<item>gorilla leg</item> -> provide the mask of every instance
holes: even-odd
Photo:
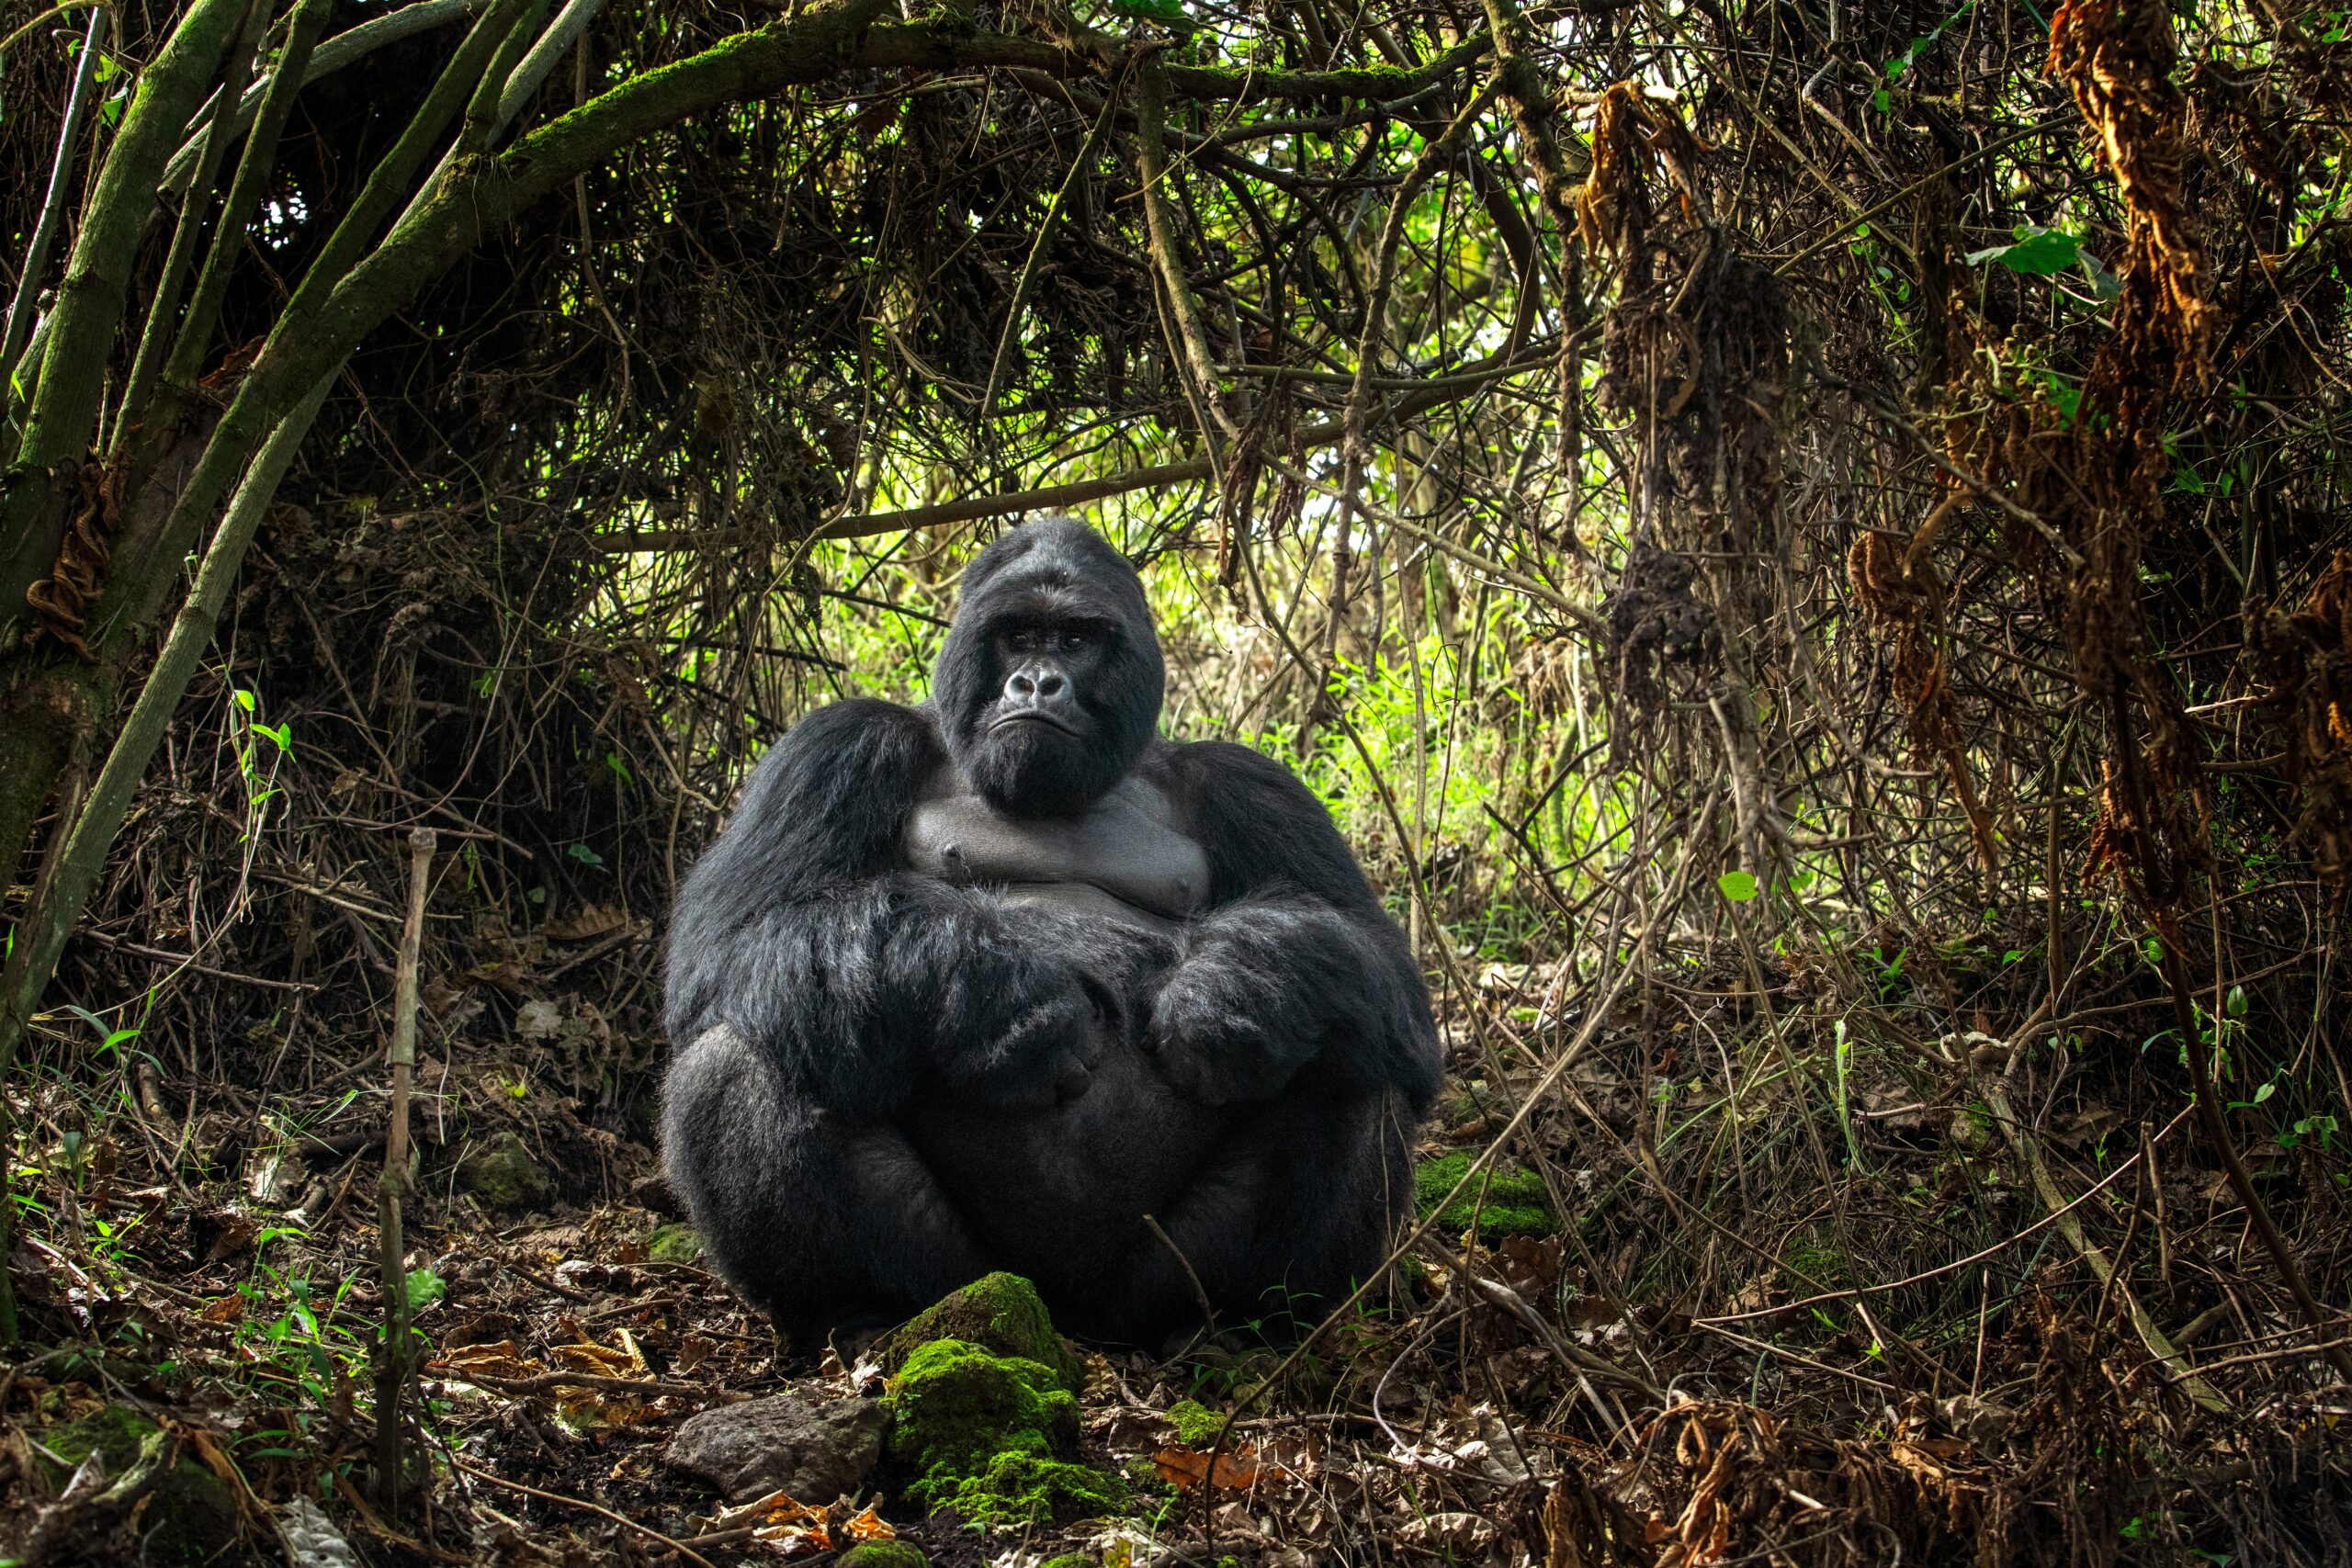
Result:
[[[706,1032],[674,1059],[664,1083],[663,1148],[666,1172],[724,1277],[791,1334],[905,1315],[987,1271],[978,1249],[931,1173],[894,1127],[830,1114],[791,1095],[774,1062],[724,1024]]]
[[[1186,1263],[1224,1320],[1304,1328],[1345,1297],[1384,1260],[1398,1224],[1411,1213],[1410,1111],[1399,1094],[1329,1096],[1301,1086],[1246,1115],[1225,1144],[1201,1166],[1202,1176],[1161,1221],[1183,1264],[1163,1246],[1154,1248],[1139,1268],[1124,1329],[1141,1340],[1197,1315]]]

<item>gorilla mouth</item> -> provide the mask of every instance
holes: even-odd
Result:
[[[991,725],[991,729],[1002,729],[1015,725],[1031,724],[1044,726],[1077,739],[1083,739],[1080,731],[1069,723],[1057,716],[1035,710],[1023,710],[1001,716]]]

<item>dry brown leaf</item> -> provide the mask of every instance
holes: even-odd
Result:
[[[1212,1476],[1210,1454],[1174,1444],[1159,1450],[1153,1457],[1153,1465],[1162,1479],[1184,1491],[1197,1487]],[[1245,1489],[1256,1483],[1261,1472],[1255,1449],[1244,1447],[1216,1456],[1213,1483],[1219,1488]]]
[[[429,1364],[429,1370],[446,1372],[461,1379],[475,1374],[510,1380],[526,1379],[547,1371],[542,1363],[523,1355],[515,1340],[509,1338],[447,1349]]]
[[[628,917],[618,906],[586,904],[576,915],[550,921],[542,928],[543,934],[554,940],[571,942],[590,940],[623,928],[628,924]]]
[[[842,1550],[855,1543],[896,1539],[895,1529],[870,1506],[851,1517],[836,1521],[827,1510],[812,1507],[778,1490],[747,1504],[722,1511],[712,1523],[716,1530],[751,1528],[757,1540],[781,1549],[787,1556],[798,1552]]]

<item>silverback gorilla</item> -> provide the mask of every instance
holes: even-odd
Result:
[[[1197,1314],[1194,1278],[1221,1314],[1278,1319],[1341,1296],[1374,1266],[1409,1200],[1409,1136],[1439,1085],[1440,1053],[1422,976],[1319,802],[1281,764],[1236,745],[1159,740],[1165,668],[1138,576],[1124,558],[1082,525],[1056,519],[1008,531],[973,562],[924,706],[848,699],[802,718],[763,758],[725,832],[692,870],[673,910],[665,1025],[679,1045],[663,1090],[665,1168],[721,1271],[790,1333],[896,1320],[995,1268],[1031,1277],[1067,1327],[1099,1338],[1144,1342]]]

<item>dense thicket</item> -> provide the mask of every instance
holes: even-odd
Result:
[[[2094,1561],[2121,1550],[2347,1550],[2304,1509],[2130,1491],[2218,1449],[2249,1475],[2288,1475],[2346,1357],[2351,1103],[2335,959],[2352,841],[2346,19],[2339,7],[1980,0],[1197,5],[682,7],[535,0],[226,1],[56,13],[7,7],[0,207],[13,299],[0,512],[0,836],[12,938],[0,1022],[18,1163],[37,1170],[106,1086],[189,1108],[180,1159],[228,1175],[254,1138],[220,1128],[352,1080],[379,1035],[409,824],[456,833],[427,939],[429,1037],[447,1058],[502,1051],[564,1087],[582,1193],[627,1185],[657,1054],[651,955],[669,894],[762,746],[833,694],[915,691],[968,557],[1003,518],[1079,508],[1147,566],[1176,666],[1170,722],[1282,750],[1332,802],[1446,994],[1463,1089],[1447,1137],[1537,1176],[1567,1224],[1544,1290],[1680,1314],[1627,1329],[1658,1386],[1685,1364],[1703,1393],[1825,1418],[1981,1390],[2007,1334],[2020,1444],[1896,1534]],[[275,63],[339,64],[278,102]],[[261,130],[207,118],[247,86]],[[566,1033],[522,1027],[553,999]]]

